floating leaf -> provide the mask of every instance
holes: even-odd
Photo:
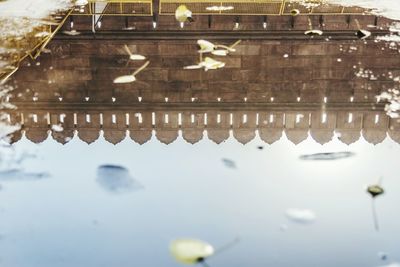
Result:
[[[136,79],[135,75],[136,75],[146,68],[149,64],[150,62],[148,61],[144,64],[132,74],[131,75],[127,75],[121,76],[118,77],[113,80],[113,83],[130,83],[136,81]]]
[[[147,57],[138,54],[134,54],[132,53],[127,45],[124,45],[124,48],[127,53],[128,53],[130,61],[131,60],[145,60],[146,58]]]
[[[227,56],[229,52],[227,51],[229,50],[215,50],[211,52],[213,55],[222,56]]]
[[[136,80],[135,76],[131,75],[123,75],[125,76],[120,76],[114,79],[113,82],[114,83],[130,83],[136,81]]]
[[[189,66],[185,66],[184,69],[200,69],[204,67],[201,65],[191,65]]]
[[[370,185],[372,186],[368,186],[367,191],[370,195],[374,198],[384,193],[384,189],[379,185]]]
[[[73,30],[67,31],[63,31],[64,34],[72,36],[80,35],[81,33],[77,31],[74,29]]]
[[[375,198],[383,194],[384,194],[384,190],[380,185],[381,181],[377,184],[371,185],[367,187],[367,192],[372,196],[371,203],[372,210],[373,220],[376,231],[379,231],[379,225],[377,213],[375,205]]]
[[[292,9],[291,11],[290,9],[290,14],[293,16],[298,16],[296,15],[300,14],[300,10],[298,9]]]
[[[212,52],[215,48],[215,45],[212,43],[208,41],[204,40],[198,40],[197,43],[200,47],[199,53],[208,53]]]
[[[214,254],[214,250],[213,246],[206,242],[200,240],[192,239],[178,239],[171,242],[170,247],[170,251],[174,258],[179,262],[185,264],[195,264],[203,262],[208,257]]]
[[[308,30],[304,32],[305,35],[314,36],[321,36],[323,33],[323,31],[319,30],[315,30],[316,29],[312,30]]]
[[[179,5],[175,12],[175,17],[177,21],[182,23],[187,21],[192,22],[194,21],[192,17],[192,12],[188,9],[186,5]]]

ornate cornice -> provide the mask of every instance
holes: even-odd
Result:
[[[316,142],[323,144],[331,141],[335,133],[343,143],[350,144],[356,141],[362,136],[368,143],[377,144],[383,141],[389,135],[395,142],[400,142],[400,122],[394,119],[390,119],[381,109],[377,110],[361,108],[351,109],[341,109],[309,110],[300,106],[295,109],[286,108],[255,111],[254,109],[248,110],[231,106],[230,111],[213,108],[198,108],[194,110],[182,109],[156,109],[152,111],[147,109],[133,108],[106,109],[96,110],[92,108],[76,110],[70,109],[31,109],[14,111],[9,113],[10,122],[22,125],[21,132],[15,134],[12,140],[14,143],[20,139],[23,131],[29,140],[36,143],[46,140],[49,133],[57,141],[64,144],[73,139],[75,130],[80,139],[87,143],[92,143],[98,139],[102,130],[105,140],[116,145],[128,136],[141,145],[150,140],[154,134],[159,141],[166,144],[171,143],[177,139],[180,131],[184,140],[193,144],[203,139],[205,132],[210,140],[220,143],[228,139],[231,135],[239,142],[245,144],[254,139],[257,133],[264,142],[271,144],[279,140],[284,132],[288,139],[295,144],[302,142],[310,135]],[[57,125],[62,127],[52,127]]]

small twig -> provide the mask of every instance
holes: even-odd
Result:
[[[130,57],[132,54],[132,53],[127,45],[125,43],[124,48],[125,50],[128,54]]]
[[[358,19],[355,19],[355,22],[357,26],[358,30],[361,30],[361,27],[359,22]]]
[[[235,239],[228,243],[217,249],[216,248],[216,252],[212,255],[214,256],[219,254],[229,249],[241,241],[240,240],[239,238],[235,238]]]
[[[372,199],[371,205],[372,207],[372,211],[374,226],[376,231],[379,231],[379,227],[378,218],[375,205],[375,201],[373,197]]]
[[[309,30],[312,30],[312,23],[310,18],[308,16],[308,20]]]
[[[238,45],[241,41],[242,40],[239,40],[237,41],[230,46],[231,49]]]
[[[134,76],[136,75],[147,67],[150,63],[150,61],[148,61],[145,63],[132,74]]]

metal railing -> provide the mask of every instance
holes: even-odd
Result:
[[[322,0],[311,0],[304,2],[305,1],[291,0],[160,0],[159,10],[159,14],[164,15],[172,15],[180,4],[184,4],[196,15],[273,15],[277,16],[282,15],[290,15],[292,10],[296,9],[300,12],[299,15],[331,15],[354,14],[362,14],[367,10],[356,7],[343,7],[343,6],[327,4]]]
[[[35,28],[32,32],[21,38],[12,37],[4,42],[9,45],[6,46],[10,48],[15,52],[10,52],[5,55],[1,55],[9,64],[5,67],[0,70],[0,84],[4,84],[10,76],[18,70],[20,62],[21,62],[28,57],[32,59],[36,59],[46,48],[48,44],[52,39],[56,33],[60,30],[62,26],[70,14],[71,14],[72,10],[69,10],[60,21],[56,22],[52,21],[50,25],[44,24]]]
[[[153,0],[103,0],[99,1],[93,0],[89,0],[89,4],[82,8],[76,7],[71,15],[92,15],[115,16],[153,16]],[[105,7],[101,9],[96,9],[96,4],[100,4],[98,3],[105,4]]]

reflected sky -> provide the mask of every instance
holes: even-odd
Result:
[[[36,145],[25,139],[13,145],[16,151],[37,151],[37,158],[27,158],[20,166],[26,171],[47,171],[51,178],[34,181],[11,182],[1,181],[0,202],[0,254],[1,266],[14,267],[37,267],[160,266],[167,267],[180,266],[169,254],[169,241],[178,238],[191,237],[208,241],[217,248],[239,237],[240,243],[208,261],[211,266],[250,266],[254,267],[275,266],[299,266],[350,267],[383,266],[400,260],[399,224],[400,214],[397,207],[400,200],[400,184],[397,179],[399,145],[388,139],[375,147],[362,139],[351,146],[344,145],[336,139],[322,147],[310,138],[296,147],[285,138],[270,146],[263,143],[257,137],[245,146],[231,138],[219,146],[205,138],[194,146],[181,139],[167,146],[154,139],[141,146],[127,139],[114,147],[101,138],[90,146],[75,138],[64,147],[50,138],[40,145]],[[139,180],[145,189],[112,195],[97,184],[98,167],[105,164],[123,166],[135,180]],[[371,200],[366,190],[368,185],[376,183],[382,175],[385,194],[375,201],[380,221],[380,232],[375,231],[371,213]],[[299,159],[299,155],[351,150],[356,156],[336,161],[304,161]],[[286,216],[288,209],[311,210],[317,219],[311,224],[296,223]],[[241,168],[231,169],[222,164],[221,159],[233,160]],[[384,262],[380,256],[383,251],[388,257]]]

